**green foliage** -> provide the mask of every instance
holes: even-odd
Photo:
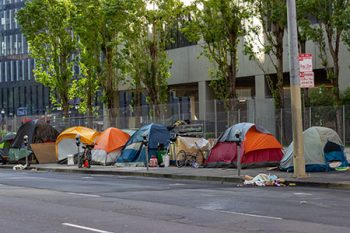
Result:
[[[333,104],[333,102],[332,89],[328,87],[324,86],[320,86],[319,88],[315,88],[311,89],[310,90],[309,94],[310,106],[332,106]]]
[[[253,15],[259,19],[260,24],[250,24],[250,33],[245,42],[245,54],[247,54],[251,60],[255,60],[260,69],[263,71],[266,76],[269,87],[274,98],[276,109],[283,108],[284,104],[283,87],[283,64],[284,42],[284,36],[287,25],[287,15],[286,2],[279,0],[248,0],[254,10]],[[277,80],[276,82],[267,75],[270,73],[265,65],[265,58],[270,60],[277,74]]]
[[[305,0],[301,6],[308,10],[308,14],[316,19],[317,23],[312,25],[311,23],[305,23],[301,25],[303,29],[309,37],[318,44],[320,51],[320,59],[327,72],[327,78],[332,82],[333,86],[332,92],[335,106],[339,106],[341,103],[341,98],[339,88],[339,65],[338,61],[339,57],[340,40],[343,38],[345,43],[349,43],[347,39],[350,23],[350,0],[344,0],[331,1],[327,0]],[[332,62],[329,61],[328,52],[331,56]]]
[[[25,7],[18,11],[17,18],[21,26],[21,29],[28,42],[30,50],[30,55],[36,60],[36,67],[34,71],[34,75],[37,81],[50,88],[51,92],[51,98],[53,102],[63,106],[64,113],[68,114],[69,105],[68,101],[70,100],[68,94],[70,88],[73,75],[73,62],[72,55],[77,52],[77,41],[71,28],[69,20],[73,9],[69,0],[34,0],[26,2]],[[56,101],[56,96],[59,99]]]
[[[182,12],[182,3],[178,0],[152,0],[143,2],[149,4],[149,10],[145,5],[140,9],[138,17],[134,19],[128,38],[126,46],[128,53],[128,59],[132,80],[131,84],[138,92],[143,87],[147,102],[151,105],[157,105],[166,102],[168,94],[167,81],[170,76],[170,70],[172,63],[167,56],[166,47],[171,40],[171,31],[177,24]]]
[[[250,21],[251,11],[245,1],[215,0],[198,0],[186,9],[191,18],[186,24],[182,31],[189,40],[194,41],[204,40],[205,43],[200,43],[203,48],[203,55],[209,59],[215,66],[209,71],[212,78],[211,86],[214,90],[217,98],[225,100],[232,98],[236,98],[236,77],[238,68],[237,47],[241,37],[246,35],[247,31],[244,25]]]
[[[350,87],[349,87],[345,89],[341,96],[342,100],[342,103],[345,105],[349,105],[350,103]]]

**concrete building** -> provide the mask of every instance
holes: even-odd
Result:
[[[49,106],[49,94],[48,89],[35,82],[32,71],[35,65],[33,60],[28,57],[28,48],[26,40],[21,33],[15,18],[16,11],[24,6],[25,0],[0,0],[0,14],[1,18],[0,31],[0,110],[4,110],[6,116],[26,112],[30,114],[43,114]],[[209,84],[211,79],[209,72],[211,65],[205,57],[199,57],[202,49],[200,44],[191,44],[178,32],[175,36],[175,41],[168,51],[169,58],[174,61],[171,70],[172,75],[169,81],[169,102],[172,106],[170,114],[176,114],[183,119],[193,120],[198,119],[208,121],[219,121],[225,117],[212,114],[221,108],[220,102],[214,100],[214,94]],[[246,118],[242,119],[264,125],[274,133],[276,129],[273,123],[274,115],[274,106],[271,93],[267,85],[265,75],[255,61],[251,61],[243,53],[244,37],[239,45],[238,54],[239,67],[237,83],[237,93],[242,102],[242,111],[246,111]],[[306,42],[306,52],[313,54],[313,64],[315,75],[315,86],[326,83],[326,75],[319,58],[319,50],[313,42]],[[346,47],[342,45],[340,51],[340,86],[342,90],[350,85],[350,80],[348,76],[350,62],[349,53]],[[285,92],[286,104],[289,105],[289,76],[287,40],[287,36],[285,36],[284,70],[285,74]],[[122,86],[120,94],[120,106],[127,108],[131,102],[132,95],[127,86]],[[272,77],[275,72],[267,56],[262,56],[260,62]],[[125,112],[125,117],[130,116]]]
[[[49,90],[39,83],[35,82],[32,71],[35,65],[34,60],[28,57],[28,45],[25,38],[21,32],[15,17],[17,11],[24,6],[25,0],[0,0],[0,16],[1,20],[0,27],[0,109],[3,114],[9,116],[20,115],[43,114],[49,107]]]

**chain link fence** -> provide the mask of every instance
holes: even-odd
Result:
[[[16,132],[21,125],[27,121],[31,120],[40,119],[50,124],[60,131],[73,126],[83,126],[93,128],[100,131],[108,127],[113,126],[123,129],[136,129],[148,123],[159,123],[168,126],[172,125],[177,121],[182,121],[193,124],[203,124],[203,136],[207,138],[218,138],[226,129],[234,124],[242,122],[251,122],[262,126],[267,129],[277,137],[283,145],[287,145],[292,141],[291,108],[286,108],[276,111],[273,104],[273,100],[260,100],[250,99],[238,103],[235,110],[230,111],[225,109],[223,101],[215,100],[206,103],[206,112],[200,113],[199,103],[197,102],[186,107],[176,103],[150,107],[151,106],[143,106],[139,108],[133,107],[127,107],[105,111],[99,113],[92,116],[80,115],[76,113],[65,117],[60,112],[48,114],[25,116],[16,116],[9,117],[0,115],[2,130]],[[332,106],[322,106],[320,107],[314,107],[304,108],[302,113],[304,130],[312,126],[322,126],[331,128],[337,132],[345,144],[350,144],[350,106],[341,106],[339,109]],[[279,116],[280,122],[275,121]]]

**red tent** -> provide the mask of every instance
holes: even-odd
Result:
[[[206,162],[207,167],[237,167],[237,145],[235,141],[236,139],[234,133],[238,130],[242,131],[241,160],[242,168],[251,167],[278,166],[283,154],[281,145],[273,135],[263,128],[250,123],[239,123],[227,129],[223,135],[218,139],[218,143],[213,147]]]

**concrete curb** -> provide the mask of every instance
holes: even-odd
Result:
[[[104,174],[113,175],[126,176],[145,177],[166,178],[171,179],[186,180],[209,181],[214,181],[224,183],[242,183],[243,179],[239,177],[229,177],[207,176],[186,175],[172,174],[168,174],[149,172],[144,172],[122,171],[108,171],[94,170],[80,169],[48,168],[42,168],[32,167],[40,171],[60,172],[69,173],[94,174]]]
[[[36,169],[38,171],[58,172],[65,173],[95,174],[100,174],[115,175],[124,176],[145,177],[164,178],[182,180],[212,181],[216,182],[225,183],[229,183],[242,184],[244,180],[242,177],[233,177],[207,176],[191,175],[187,175],[163,173],[156,173],[151,171],[147,172],[141,171],[140,172],[134,171],[121,171],[99,170],[95,170],[72,168],[69,169],[65,168],[45,168],[41,167],[31,166],[32,169]],[[283,178],[285,180],[285,184],[289,186],[304,187],[308,187],[336,189],[341,189],[350,190],[350,183],[335,182],[331,182],[327,181],[323,182],[308,180],[298,180],[294,178],[289,179]],[[0,166],[0,168],[5,169],[12,169],[13,165],[7,165],[3,166]]]

